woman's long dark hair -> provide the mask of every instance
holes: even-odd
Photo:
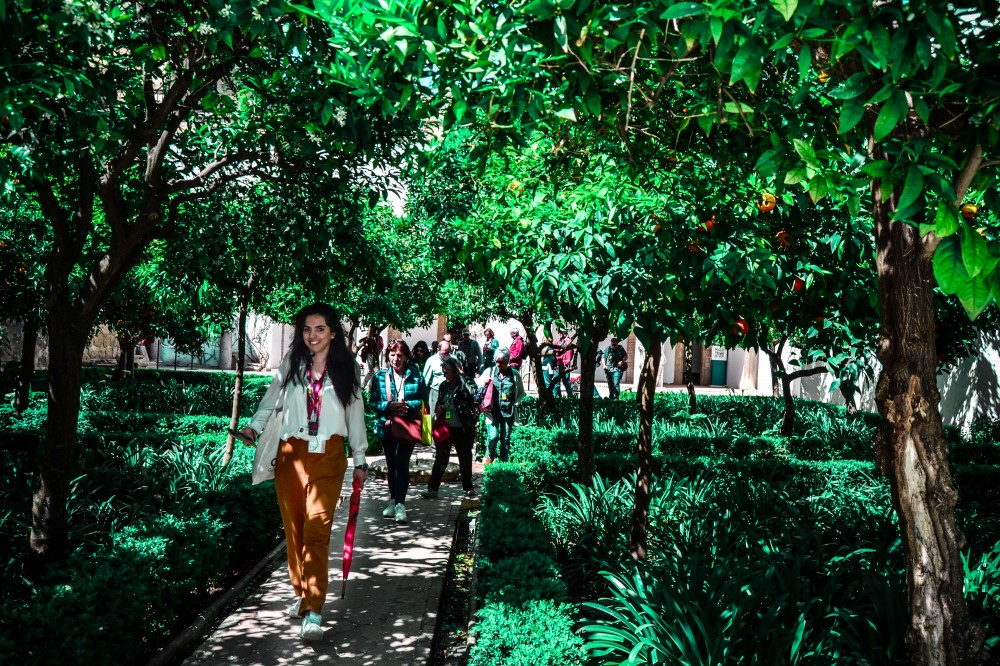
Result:
[[[306,318],[312,315],[322,315],[333,334],[327,358],[327,374],[340,401],[346,407],[360,392],[360,382],[358,378],[358,368],[346,344],[346,338],[339,315],[329,304],[318,303],[302,308],[294,318],[295,328],[290,357],[290,371],[284,382],[284,387],[288,386],[289,381],[302,385],[306,383],[306,370],[312,356],[303,338],[303,334]]]

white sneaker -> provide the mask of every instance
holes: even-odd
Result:
[[[390,500],[385,508],[382,513],[383,517],[391,518],[395,516],[395,510],[396,504],[395,500]]]
[[[317,613],[309,611],[303,619],[300,631],[300,636],[303,640],[312,641],[316,641],[322,639],[323,635],[323,630],[321,626],[321,616]]]
[[[395,519],[397,523],[407,523],[407,517],[405,508],[405,504],[396,504],[394,510]]]
[[[299,619],[301,616],[301,607],[302,599],[296,598],[293,603],[288,609],[288,614],[290,618]]]

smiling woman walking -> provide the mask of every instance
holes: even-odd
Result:
[[[316,304],[302,309],[296,316],[293,343],[250,423],[241,433],[255,441],[274,410],[281,410],[280,440],[275,467],[275,487],[286,537],[289,575],[296,596],[288,614],[302,620],[299,636],[306,640],[322,639],[321,615],[328,584],[328,555],[333,515],[340,494],[347,465],[344,442],[350,443],[354,466],[354,479],[365,483],[368,467],[364,456],[368,445],[364,419],[364,406],[360,388],[360,371],[347,347],[339,316],[330,305]]]

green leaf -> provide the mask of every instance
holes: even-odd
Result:
[[[554,35],[557,43],[558,43],[564,52],[568,51],[568,36],[567,21],[565,15],[560,15],[556,17],[554,24],[555,30]]]
[[[783,16],[786,21],[790,21],[794,14],[798,4],[798,0],[771,0],[771,5]]]
[[[873,136],[874,141],[880,141],[889,135],[907,112],[907,103],[905,94],[898,90],[895,90],[889,100],[885,103],[880,111],[876,121]]]
[[[949,236],[957,232],[959,227],[959,218],[954,206],[951,202],[943,201],[940,202],[935,216],[934,225],[936,235],[942,238]]]
[[[819,161],[816,152],[809,143],[800,139],[794,138],[792,140],[795,150],[806,163],[812,166],[819,166]]]
[[[894,219],[905,219],[911,217],[914,211],[910,209],[919,209],[918,200],[923,190],[924,184],[924,178],[922,173],[918,167],[914,165],[908,169],[907,174],[897,205]]]
[[[762,65],[766,49],[762,42],[755,37],[750,37],[741,47],[734,58],[729,81],[734,84],[741,80],[746,80],[747,86],[752,93],[755,89],[757,84],[760,80]]]
[[[845,133],[854,128],[863,117],[867,107],[859,100],[849,100],[843,104],[841,109],[840,120],[838,131],[841,134]]]
[[[575,122],[577,121],[577,117],[575,109],[571,108],[563,108],[555,112],[556,116]]]
[[[873,179],[885,178],[890,175],[891,169],[891,165],[889,161],[885,160],[877,160],[866,164],[861,168],[861,172]]]
[[[693,2],[680,2],[670,7],[660,14],[660,20],[670,20],[702,15],[707,13],[707,7],[701,3]]]
[[[933,272],[940,288],[946,294],[956,294],[959,289],[969,278],[962,260],[960,244],[957,237],[952,236],[944,239],[939,244],[934,254],[933,261]]]
[[[995,298],[989,281],[983,277],[977,277],[969,280],[959,287],[957,295],[965,309],[971,320],[975,320]]]
[[[999,260],[990,251],[986,240],[970,227],[966,226],[961,239],[961,250],[963,263],[969,276],[974,279],[983,275],[988,275],[996,265]]]

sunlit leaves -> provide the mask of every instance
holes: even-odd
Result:
[[[975,320],[994,299],[994,282],[989,273],[997,265],[998,255],[988,247],[983,239],[977,241],[967,238],[961,244],[957,236],[951,236],[941,241],[936,250],[933,261],[934,274],[942,291],[946,294],[953,294],[957,296],[971,319]]]

